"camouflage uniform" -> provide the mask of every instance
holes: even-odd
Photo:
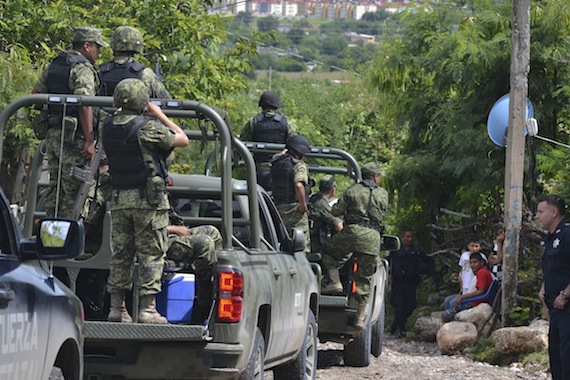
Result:
[[[64,123],[64,141],[61,147],[62,121],[62,115],[50,115],[49,120],[50,127],[45,138],[46,157],[48,161],[48,169],[50,176],[50,181],[46,203],[46,209],[47,215],[52,216],[56,215],[55,209],[58,188],[57,179],[61,179],[59,186],[58,210],[57,215],[61,217],[71,216],[81,182],[71,177],[69,173],[72,166],[83,167],[86,163],[81,154],[85,144],[85,140],[78,117],[67,116]],[[88,61],[71,66],[68,84],[69,94],[91,96],[95,95],[100,85],[99,76],[92,63]],[[101,46],[109,46],[102,40],[100,30],[88,27],[80,27],[73,30],[73,42],[79,42],[84,41],[95,42]],[[33,87],[35,93],[51,93],[48,79],[51,63],[43,72]],[[83,57],[79,51],[71,50],[66,53],[70,56],[78,56]],[[61,159],[61,177],[58,176],[60,157]]]
[[[312,252],[321,252],[326,240],[333,234],[338,224],[342,222],[341,218],[336,217],[331,214],[331,207],[326,196],[321,191],[311,196],[309,201],[310,205],[308,215],[309,220],[313,222],[310,239]],[[320,183],[331,181],[331,177],[334,184],[334,177],[330,176],[324,176]]]
[[[216,250],[222,249],[222,237],[219,231],[216,227],[209,225],[203,225],[189,229],[189,235],[181,236],[172,233],[168,235],[168,245],[167,258],[175,261],[189,264],[193,264],[197,278],[202,279],[209,278],[213,273],[213,268],[217,261]]]
[[[306,254],[310,254],[310,232],[307,212],[302,214],[299,211],[299,202],[292,202],[294,203],[282,204],[278,204],[276,205],[280,215],[288,231],[292,231],[294,227],[301,229],[305,236],[306,247],[304,251]],[[303,161],[299,161],[294,167],[293,172],[293,183],[301,182],[305,184],[309,184],[308,167]]]
[[[322,260],[325,268],[339,268],[351,254],[358,262],[358,269],[355,274],[357,287],[356,292],[356,297],[359,303],[366,304],[369,298],[371,279],[376,267],[376,259],[380,249],[381,237],[379,230],[388,205],[388,195],[386,190],[376,185],[371,180],[365,180],[348,188],[336,204],[332,207],[333,213],[344,216],[344,229],[335,235],[326,243],[322,253]]]

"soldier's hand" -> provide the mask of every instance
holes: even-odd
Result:
[[[83,149],[81,150],[81,154],[84,159],[90,161],[95,152],[95,145],[94,141],[90,141],[92,142],[85,142]]]
[[[151,102],[149,102],[144,113],[144,115],[151,117],[159,118],[160,116],[164,114],[161,108],[157,105]]]

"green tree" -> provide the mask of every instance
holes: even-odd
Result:
[[[277,30],[277,29],[279,25],[279,20],[276,18],[272,16],[266,16],[268,17],[258,18],[257,21],[257,27],[260,32],[266,32],[273,31]]]

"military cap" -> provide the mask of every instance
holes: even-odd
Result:
[[[319,184],[319,189],[322,190],[329,190],[337,186],[334,175],[325,175],[320,179]]]
[[[382,172],[380,167],[377,163],[373,162],[371,162],[364,164],[361,168],[362,176],[365,177],[369,178],[374,176],[375,175],[382,175]]]
[[[101,46],[109,46],[108,43],[103,40],[101,30],[96,28],[83,26],[84,27],[77,27],[73,28],[72,37],[72,42],[92,42],[96,43]]]

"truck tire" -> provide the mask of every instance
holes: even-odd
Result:
[[[244,371],[240,374],[239,379],[242,380],[262,380],[264,377],[264,367],[265,345],[263,337],[261,330],[257,326],[253,345],[253,349],[247,366]]]
[[[371,332],[372,330],[370,321],[369,319],[366,326],[360,334],[352,341],[344,346],[343,357],[345,366],[356,367],[365,367],[369,366],[371,359],[370,360],[371,348]]]
[[[60,368],[54,366],[51,371],[50,373],[49,380],[65,380],[64,374]]]
[[[306,335],[303,345],[299,354],[294,361],[277,367],[273,369],[274,380],[314,380],[316,376],[317,360],[317,327],[314,314],[310,309],[309,314]]]
[[[384,335],[385,308],[385,307],[383,303],[378,319],[372,326],[371,348],[371,352],[374,357],[378,357],[381,355],[382,351]]]

